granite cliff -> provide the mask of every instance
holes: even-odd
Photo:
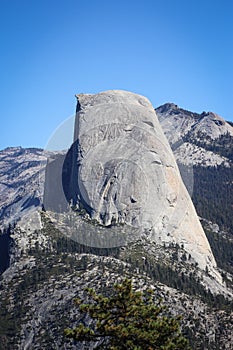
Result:
[[[146,235],[149,240],[159,243],[173,243],[181,245],[195,260],[202,269],[208,268],[215,274],[214,269],[216,264],[204,232],[197,217],[193,204],[183,183],[173,154],[169,144],[163,132],[151,103],[145,97],[128,92],[112,90],[94,95],[77,95],[77,111],[74,135],[73,160],[70,173],[76,174],[76,179],[72,178],[71,184],[73,188],[72,202],[79,208],[85,208],[91,219],[95,219],[98,223],[106,227],[118,224],[124,224],[138,229],[138,237]]]

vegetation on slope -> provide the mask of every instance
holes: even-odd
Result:
[[[65,329],[65,336],[73,339],[78,342],[98,342],[94,348],[95,349],[124,350],[148,350],[159,349],[163,350],[182,349],[182,350],[189,349],[188,341],[182,336],[178,319],[167,315],[165,307],[160,304],[161,301],[153,302],[153,290],[147,290],[143,292],[133,290],[132,280],[126,279],[121,283],[114,286],[114,294],[110,296],[99,294],[91,288],[87,289],[88,303],[86,303],[86,298],[83,304],[81,299],[76,299],[76,303],[79,307],[80,312],[84,314],[88,314],[92,321],[91,326],[89,320],[88,325],[81,323],[73,329]]]

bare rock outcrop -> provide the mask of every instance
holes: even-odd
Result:
[[[72,188],[75,195],[73,199],[77,206],[84,207],[91,217],[104,226],[109,227],[118,224],[124,224],[135,228],[152,240],[164,244],[172,242],[183,246],[203,270],[207,267],[214,272],[216,264],[207,239],[200,223],[189,195],[183,183],[171,149],[159,123],[153,107],[147,98],[129,92],[111,90],[94,95],[81,94],[76,96],[78,101],[74,137],[75,152],[77,152],[71,173],[76,175],[72,177]]]

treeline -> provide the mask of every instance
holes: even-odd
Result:
[[[0,275],[9,267],[10,263],[10,252],[13,241],[11,237],[12,232],[13,234],[14,226],[16,225],[13,225],[9,224],[8,227],[4,228],[1,230],[0,231]]]
[[[219,234],[215,232],[212,232],[204,227],[206,235],[210,244],[212,250],[218,266],[228,272],[232,274],[233,274],[233,244],[232,240],[228,239],[226,238],[228,237],[223,237]]]
[[[211,151],[222,156],[227,158],[233,161],[233,138],[231,134],[229,132],[213,140],[210,136],[206,135],[204,135],[204,137],[202,132],[198,132],[195,136],[194,138],[191,133],[189,133],[184,137],[183,141],[192,143],[207,150],[207,151]]]
[[[202,301],[206,303],[211,307],[215,309],[224,309],[228,311],[233,310],[233,302],[227,301],[223,295],[213,295],[210,291],[205,289],[201,283],[200,279],[196,275],[194,272],[190,272],[188,276],[182,271],[177,271],[173,270],[170,266],[160,263],[156,262],[151,259],[146,259],[143,263],[138,260],[133,262],[132,257],[127,258],[127,262],[131,264],[133,268],[137,267],[142,274],[145,272],[149,276],[155,281],[158,281],[170,287],[180,290],[189,295],[198,296],[200,297]]]

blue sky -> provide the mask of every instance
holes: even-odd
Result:
[[[122,0],[112,1],[98,0],[33,0],[0,0],[0,27],[1,49],[0,61],[1,77],[0,91],[1,101],[1,128],[0,149],[10,146],[44,147],[57,126],[74,113],[76,102],[74,95],[78,93],[95,93],[110,89],[121,89],[128,90],[147,96],[155,107],[167,102],[173,102],[184,108],[198,112],[212,110],[228,120],[233,120],[233,20],[233,0],[198,0],[194,1],[180,0],[146,0],[142,1]]]

